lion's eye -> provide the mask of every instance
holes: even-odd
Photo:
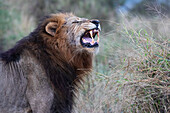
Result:
[[[71,22],[73,23],[80,23],[82,21],[76,21],[78,20]]]
[[[73,23],[80,23],[81,24],[87,22],[87,20],[77,20],[72,22]]]

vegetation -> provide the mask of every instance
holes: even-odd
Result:
[[[84,113],[88,112],[97,113],[121,113],[119,112],[128,113],[167,113],[170,111],[169,105],[170,99],[170,61],[170,57],[168,45],[170,40],[168,38],[170,32],[166,31],[161,35],[160,33],[164,31],[161,31],[168,26],[164,26],[159,22],[162,20],[154,20],[150,21],[149,19],[143,18],[134,17],[130,19],[126,19],[129,17],[123,17],[120,23],[117,23],[117,27],[112,31],[108,33],[104,33],[102,36],[102,46],[99,54],[97,57],[96,62],[95,69],[91,77],[87,79],[89,84],[85,87],[80,90],[82,92],[78,96],[76,109],[76,113],[82,112]],[[158,28],[156,32],[154,31],[155,27]],[[152,24],[155,24],[154,29]]]
[[[46,14],[53,12],[70,11],[74,13],[78,16],[90,18],[99,18],[102,24],[102,28],[100,46],[100,52],[96,55],[93,72],[90,77],[85,78],[85,83],[78,89],[79,93],[76,98],[76,105],[74,108],[74,113],[166,113],[170,112],[170,51],[169,47],[170,39],[170,19],[166,13],[169,8],[168,4],[158,5],[154,5],[156,1],[152,0],[149,3],[145,0],[132,9],[129,14],[125,15],[116,13],[117,6],[124,4],[126,0],[104,0],[106,1],[98,0],[81,1],[73,0],[20,0],[0,0],[0,51],[5,50],[13,46],[17,40],[25,36],[34,29],[39,18]]]

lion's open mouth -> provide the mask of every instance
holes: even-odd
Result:
[[[80,42],[83,47],[91,48],[96,47],[100,46],[99,45],[99,29],[91,29],[93,30],[89,30],[84,33],[81,37]],[[97,34],[97,39],[95,38],[96,36]]]

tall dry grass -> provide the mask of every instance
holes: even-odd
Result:
[[[74,110],[75,113],[166,113],[170,112],[170,50],[169,46],[170,38],[170,18],[157,18],[131,17],[127,16],[121,18],[119,24],[112,21],[107,21],[113,25],[113,30],[107,33],[102,33],[100,45],[101,45],[99,54],[96,57],[96,62],[94,66],[94,70],[92,75],[86,80],[87,82],[81,87],[80,92],[77,96],[75,109]]]

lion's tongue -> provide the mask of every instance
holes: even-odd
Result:
[[[92,41],[93,40],[89,37],[83,37],[83,42],[86,43],[91,43]]]

